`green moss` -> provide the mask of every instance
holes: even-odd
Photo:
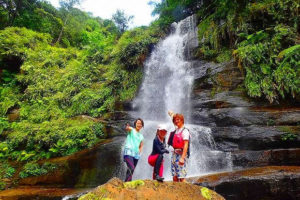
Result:
[[[204,187],[201,188],[201,193],[204,198],[208,200],[211,200],[212,199],[212,195],[210,190],[208,188]]]
[[[127,188],[133,189],[137,188],[137,187],[145,184],[144,181],[140,180],[136,180],[134,181],[126,182],[124,183],[124,187]]]
[[[281,139],[284,141],[293,141],[297,139],[297,135],[293,133],[286,133],[282,135],[281,134]]]
[[[273,119],[268,119],[267,124],[267,126],[274,126],[276,123],[277,122]]]
[[[156,181],[155,180],[154,185],[156,188],[160,186],[158,185],[160,185],[158,181]]]
[[[285,133],[281,135],[281,139],[284,141],[292,141],[297,139],[300,129],[300,126],[283,126],[279,127],[279,130]]]
[[[213,97],[215,96],[217,92],[217,88],[215,87],[214,86],[211,90],[210,95],[211,98],[215,98]]]
[[[77,200],[103,200],[103,198],[99,197],[96,195],[92,193],[88,193],[88,194],[82,196]]]
[[[105,188],[101,187],[96,189],[98,190],[94,192],[96,193],[93,193],[91,192],[84,195],[79,198],[78,200],[111,200],[111,199],[106,197],[107,195],[107,190]]]
[[[279,129],[280,130],[283,132],[289,133],[296,134],[300,132],[300,126],[299,125],[297,126],[280,126]]]

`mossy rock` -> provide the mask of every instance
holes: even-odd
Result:
[[[208,200],[211,200],[212,198],[211,190],[207,189],[209,188],[203,187],[202,186],[201,191],[202,196]]]
[[[136,181],[125,182],[124,185],[125,188],[134,189],[141,185],[145,185],[145,182],[141,180],[134,180]]]
[[[96,200],[95,194],[100,200],[105,199],[130,200],[149,199],[153,200],[168,199],[194,200],[224,200],[224,198],[213,191],[190,183],[172,182],[159,182],[152,180],[137,180],[125,183],[119,179],[113,178],[105,184],[99,187],[92,191],[90,196],[88,194],[81,197],[80,196],[80,200]]]
[[[88,193],[88,194],[82,196],[77,200],[99,200],[103,198],[99,197],[96,195],[92,193]]]

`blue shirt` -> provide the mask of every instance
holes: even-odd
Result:
[[[136,129],[132,128],[130,132],[128,134],[125,142],[124,155],[128,155],[133,157],[137,159],[139,159],[140,158],[139,149],[140,144],[144,139],[143,135],[141,133],[136,131]]]

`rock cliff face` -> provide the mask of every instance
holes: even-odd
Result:
[[[299,158],[300,136],[300,106],[299,102],[283,103],[276,105],[271,105],[267,102],[250,98],[247,96],[243,86],[243,75],[241,71],[233,61],[221,64],[206,63],[202,61],[195,61],[194,66],[196,77],[193,98],[193,111],[192,115],[193,123],[206,125],[212,128],[212,133],[217,144],[219,150],[228,151],[233,152],[234,158],[240,160],[243,153],[246,157],[256,151],[258,155],[266,151],[274,150],[278,154],[273,153],[271,158],[276,160],[275,156],[283,157],[284,153],[287,157],[293,154],[294,159],[284,160],[290,165],[299,164]],[[242,163],[233,161],[238,166],[248,166],[245,162]],[[284,164],[282,157],[277,160],[281,160],[279,164]],[[248,165],[252,166],[251,161]]]
[[[224,196],[227,200],[244,199],[244,200],[251,199],[299,199],[300,190],[299,183],[299,167],[288,167],[283,165],[300,165],[300,104],[294,100],[276,105],[272,105],[262,100],[249,98],[243,88],[243,73],[234,61],[220,64],[208,63],[201,61],[194,61],[194,66],[196,77],[193,95],[193,111],[192,115],[193,123],[205,125],[211,127],[213,136],[218,149],[222,151],[231,152],[231,156],[234,170],[262,166],[276,165],[279,167],[269,167],[252,169],[241,172],[234,172],[203,177],[197,180],[197,185],[207,186]]]

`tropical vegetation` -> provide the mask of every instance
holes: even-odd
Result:
[[[40,165],[37,161],[54,157],[69,155],[83,149],[91,147],[107,136],[104,130],[104,125],[100,121],[109,118],[109,114],[119,108],[120,103],[134,98],[141,82],[143,73],[143,63],[156,43],[167,34],[171,23],[176,22],[192,14],[196,14],[198,19],[199,46],[194,53],[194,58],[218,62],[226,62],[234,58],[245,77],[244,86],[249,96],[276,103],[289,98],[299,101],[300,87],[299,2],[292,0],[212,0],[208,1],[192,0],[163,0],[159,2],[150,2],[154,7],[153,14],[158,14],[159,18],[148,27],[139,27],[128,30],[128,22],[133,18],[118,10],[111,20],[95,17],[74,7],[81,2],[77,0],[62,0],[60,9],[54,8],[49,2],[42,0],[2,0],[0,4],[0,172],[0,179],[14,176],[16,163],[24,165],[18,176],[22,178],[34,175],[40,175],[56,168],[50,164]],[[6,183],[0,182],[0,188],[4,188]]]

